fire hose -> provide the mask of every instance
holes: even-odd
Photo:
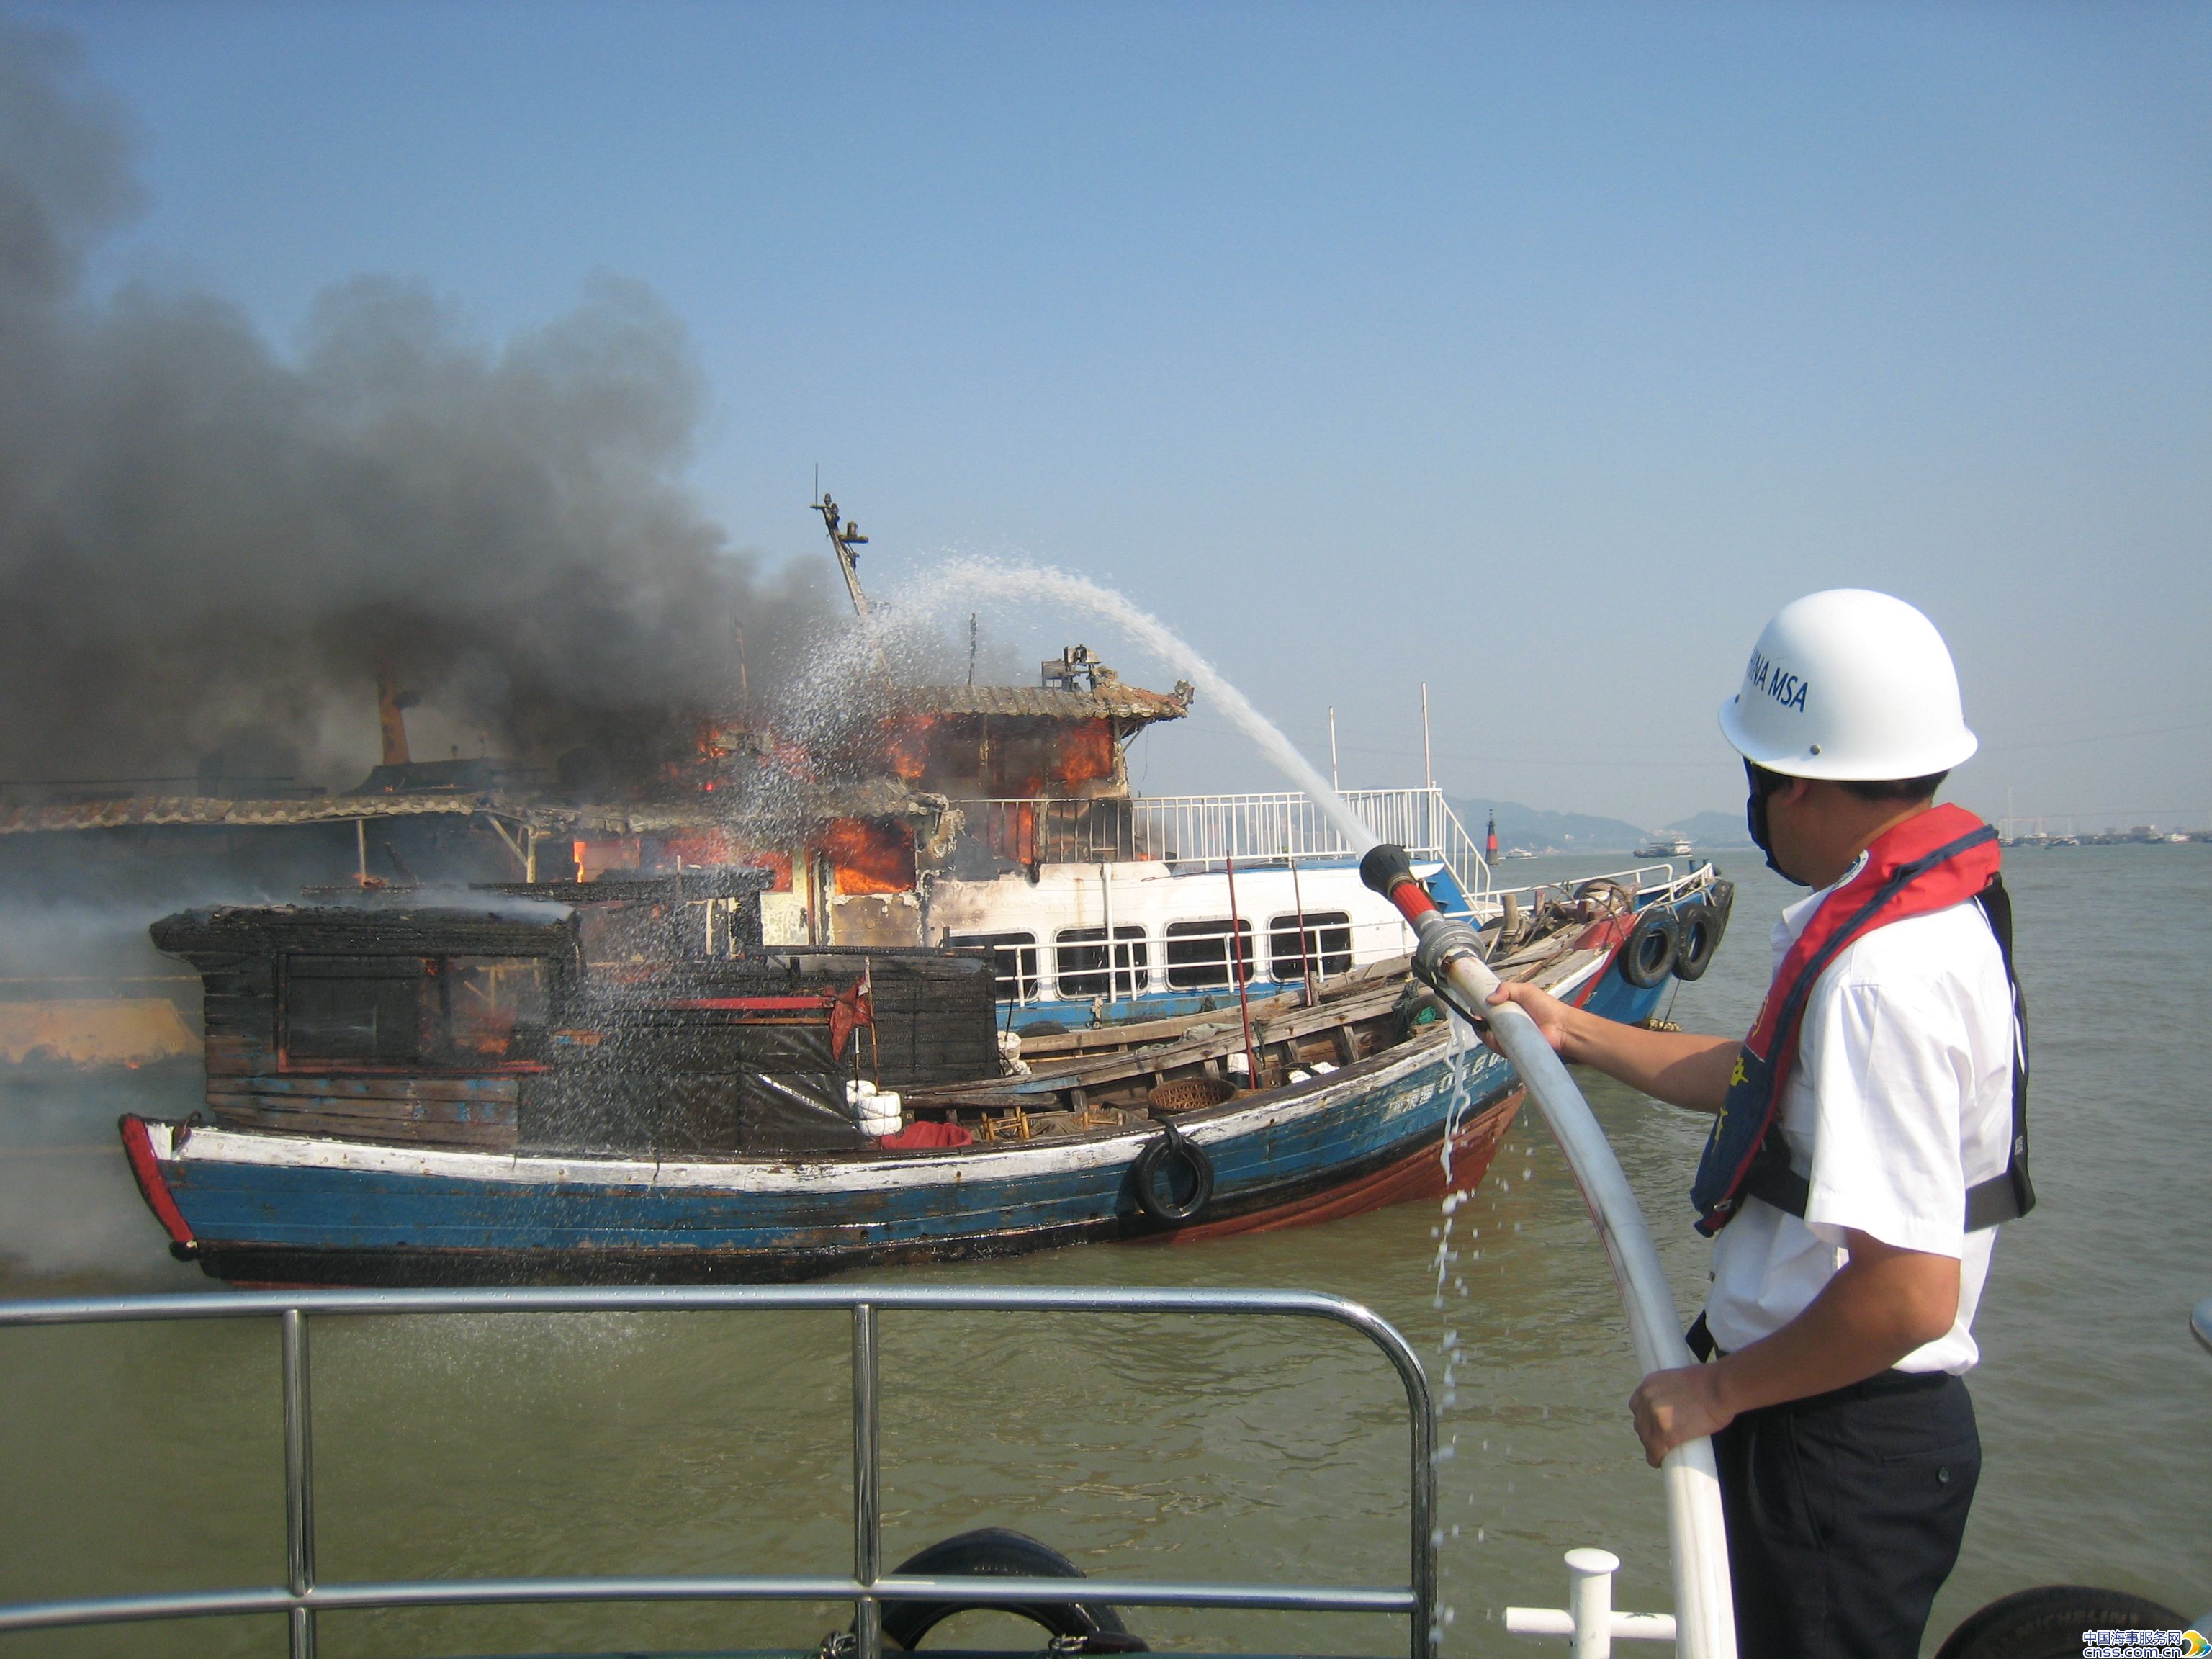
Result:
[[[1569,1072],[1528,1015],[1515,1004],[1488,1005],[1500,981],[1481,958],[1475,933],[1465,920],[1445,915],[1415,876],[1403,848],[1383,842],[1369,850],[1359,866],[1364,884],[1390,901],[1417,933],[1416,969],[1463,1014],[1483,1019],[1537,1105],[1564,1154],[1606,1251],[1624,1307],[1638,1363],[1644,1373],[1694,1364],[1683,1337],[1673,1296],[1638,1204],[1604,1134]],[[1733,1659],[1736,1650],[1727,1551],[1717,1469],[1710,1439],[1698,1437],[1674,1449],[1662,1461],[1679,1648],[1690,1659]]]

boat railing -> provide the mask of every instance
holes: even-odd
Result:
[[[1301,791],[1219,795],[1061,798],[979,798],[955,802],[967,817],[967,832],[1000,856],[1022,862],[1095,862],[1151,858],[1179,866],[1356,858],[1358,853],[1319,804]],[[1432,788],[1346,790],[1342,796],[1355,815],[1381,839],[1406,848],[1415,859],[1443,863],[1470,896],[1489,890],[1492,877],[1477,843],[1438,789]]]
[[[1640,895],[1659,895],[1672,891],[1697,872],[1697,865],[1687,866],[1679,875],[1673,862],[1643,864],[1617,870],[1595,872],[1586,875],[1579,873],[1566,880],[1553,880],[1509,888],[1499,887],[1490,890],[1486,897],[1500,901],[1509,890],[1522,899],[1524,908],[1531,897],[1553,892],[1566,894],[1595,881],[1612,881],[1632,888]]]
[[[997,1606],[1070,1601],[1133,1606],[1340,1612],[1406,1616],[1413,1659],[1436,1659],[1442,1635],[1436,1612],[1435,1403],[1419,1360],[1402,1335],[1377,1315],[1346,1297],[1298,1291],[830,1285],[260,1291],[99,1297],[0,1304],[0,1328],[270,1317],[279,1322],[286,1503],[286,1583],[271,1585],[0,1605],[0,1632],[224,1615],[282,1614],[289,1622],[290,1659],[313,1659],[319,1613],[514,1604],[725,1601],[846,1601],[854,1606],[853,1650],[862,1659],[880,1659],[884,1604],[945,1599]],[[503,1313],[739,1312],[765,1310],[846,1310],[851,1318],[853,1554],[850,1573],[449,1579],[328,1583],[318,1577],[310,1334],[313,1318]],[[1382,1350],[1401,1382],[1410,1420],[1409,1567],[1405,1584],[1357,1585],[885,1574],[882,1564],[878,1316],[882,1310],[1306,1316],[1351,1328]]]

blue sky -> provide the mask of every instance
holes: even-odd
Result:
[[[1108,579],[1196,642],[1313,754],[1335,705],[1347,784],[1418,781],[1419,684],[1430,683],[1439,778],[1449,788],[1656,823],[1741,797],[1712,720],[1765,615],[1813,587],[1872,585],[1921,604],[1952,639],[1984,748],[1955,791],[1978,809],[2206,823],[2212,810],[2212,9],[2154,5],[17,5],[13,15],[66,27],[137,123],[147,210],[102,251],[96,277],[211,289],[285,343],[323,289],[362,270],[421,277],[489,343],[560,315],[599,271],[641,279],[686,322],[714,395],[692,480],[734,543],[776,560],[825,558],[807,501],[813,465],[873,538],[865,575],[890,586],[951,549],[1039,558]],[[1269,787],[1261,764],[1205,714],[1139,750],[1152,789]],[[1143,678],[1172,678],[1081,619],[1007,613],[985,621],[1024,659],[1084,638]]]

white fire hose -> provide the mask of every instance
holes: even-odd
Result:
[[[1444,915],[1414,878],[1404,850],[1385,844],[1370,850],[1360,866],[1366,883],[1396,905],[1419,937],[1419,958],[1425,970],[1448,981],[1462,1006],[1481,1012],[1559,1145],[1599,1234],[1620,1295],[1638,1365],[1643,1372],[1692,1365],[1673,1296],[1639,1206],[1601,1129],[1571,1074],[1529,1016],[1515,1004],[1487,1005],[1500,981],[1476,953],[1468,924]],[[1691,1659],[1735,1659],[1736,1651],[1727,1548],[1716,1464],[1710,1439],[1700,1437],[1675,1448],[1662,1460],[1679,1651]]]

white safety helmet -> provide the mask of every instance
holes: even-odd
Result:
[[[1901,599],[1868,590],[1838,589],[1814,593],[1792,602],[1774,617],[1759,636],[1738,692],[1719,708],[1719,723],[1729,742],[1750,762],[1779,775],[1837,781],[1881,781],[1917,778],[1950,770],[1974,754],[1978,742],[1964,721],[1956,672],[1942,635],[1924,615]]]

